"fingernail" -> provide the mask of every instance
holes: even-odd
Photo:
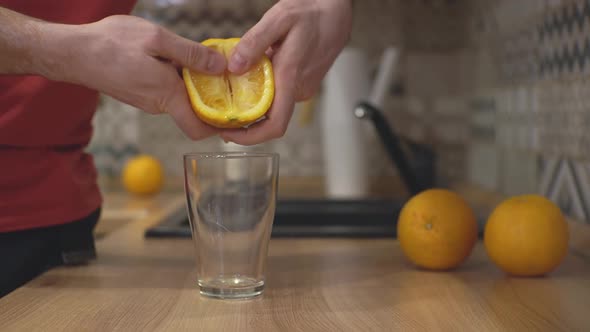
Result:
[[[207,66],[208,71],[212,72],[213,73],[220,73],[224,71],[225,69],[225,60],[221,55],[215,54],[211,54],[208,61]]]
[[[246,65],[246,60],[242,55],[237,52],[235,52],[232,56],[228,67],[229,71],[234,72],[238,72],[242,70]]]

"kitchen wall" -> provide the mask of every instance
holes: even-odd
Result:
[[[490,165],[495,158],[495,180],[484,173],[478,174],[474,166],[471,177],[480,182],[488,182],[504,192],[513,193],[536,191],[547,196],[558,203],[569,214],[576,219],[588,222],[590,218],[590,175],[588,126],[590,122],[590,88],[587,77],[589,70],[587,63],[590,57],[590,0],[552,1],[530,1],[516,3],[512,1],[478,2],[474,8],[473,23],[473,43],[479,67],[488,67],[496,73],[479,83],[472,103],[473,127],[491,135],[479,134],[471,149],[471,157],[475,165],[488,157]]]
[[[461,31],[456,32],[457,39],[452,41],[447,48],[428,47],[409,56],[407,82],[417,81],[408,90],[419,91],[420,98],[415,103],[427,104],[425,113],[435,114],[442,111],[459,115],[449,126],[456,126],[458,149],[464,148],[464,159],[458,161],[465,179],[508,194],[536,192],[547,196],[560,205],[564,211],[578,220],[588,222],[590,215],[590,169],[588,144],[590,117],[589,103],[590,87],[587,77],[589,71],[590,49],[590,0],[540,1],[478,0],[469,2],[451,1],[437,1],[441,7],[461,6],[465,12]],[[433,131],[442,130],[438,121],[428,127],[429,115],[414,121]],[[436,78],[449,84],[430,87],[424,83]],[[420,37],[415,38],[407,33],[412,43],[419,43]],[[412,99],[415,95],[410,93],[408,99]]]
[[[431,145],[437,152],[438,183],[466,180],[509,194],[537,192],[548,196],[574,217],[582,221],[590,221],[590,167],[588,151],[590,115],[586,100],[590,94],[590,83],[586,77],[590,69],[590,0],[460,0],[384,1],[355,1],[355,20],[350,46],[362,48],[368,55],[373,75],[383,48],[391,43],[402,50],[401,67],[384,110],[392,126],[403,135]],[[139,151],[152,154],[162,159],[169,174],[180,175],[180,156],[185,152],[223,149],[224,143],[215,138],[199,142],[188,141],[166,116],[146,115],[133,108],[104,97],[95,121],[95,134],[91,147],[102,174],[116,174],[127,157]],[[242,35],[274,2],[265,0],[181,1],[153,1],[141,0],[134,13],[162,24],[189,38],[200,40],[213,36],[224,37]],[[281,152],[281,174],[297,176],[323,176],[319,106],[308,112],[299,104],[285,138],[257,146],[253,148]],[[380,177],[396,174],[370,127],[365,133],[367,146],[374,147],[369,154],[371,177]],[[321,105],[321,91],[314,105]]]

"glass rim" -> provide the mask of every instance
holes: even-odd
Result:
[[[261,152],[239,151],[221,151],[219,152],[192,152],[183,154],[183,159],[232,159],[249,158],[253,157],[258,158],[278,158],[280,153],[272,152]]]

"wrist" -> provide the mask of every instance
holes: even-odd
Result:
[[[78,26],[61,24],[46,22],[35,22],[37,38],[29,49],[29,59],[31,73],[42,76],[55,81],[73,82],[74,78],[73,75],[76,70],[74,58],[79,54],[84,46],[79,40],[78,34],[80,30]]]
[[[338,15],[339,16],[348,17],[352,17],[353,8],[354,6],[352,0],[322,0],[317,2],[319,5],[325,12]]]
[[[337,6],[338,8],[348,10],[346,11],[351,11],[354,9],[356,1],[352,0],[320,0],[319,3],[321,4],[325,3],[329,4],[333,6]]]

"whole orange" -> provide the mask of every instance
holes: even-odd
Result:
[[[474,212],[465,200],[455,192],[445,189],[429,189],[414,196],[403,206],[398,220],[397,229],[399,244],[404,254],[411,262],[420,267],[433,270],[445,270],[455,268],[464,262],[469,256],[477,240],[477,233],[478,227]]]
[[[153,156],[143,154],[130,158],[124,165],[122,172],[122,181],[124,186],[127,191],[134,194],[143,195],[155,194],[160,191],[164,183],[164,171],[161,162]]]
[[[484,230],[484,244],[489,257],[499,268],[509,274],[516,276],[539,276],[547,274],[557,268],[567,253],[569,236],[567,223],[559,207],[546,198],[539,195],[519,195],[505,200],[496,207],[489,217]]]

